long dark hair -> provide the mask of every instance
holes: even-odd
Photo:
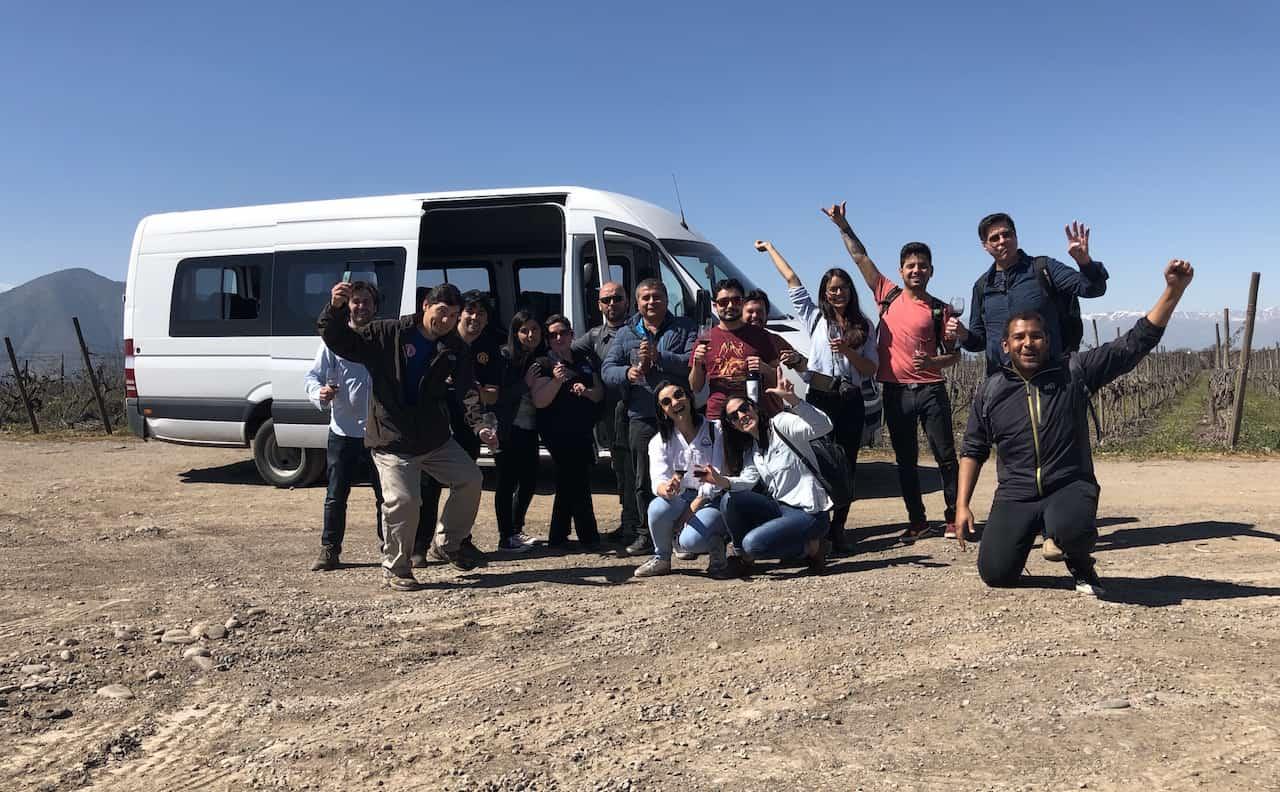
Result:
[[[664,444],[670,442],[674,429],[674,421],[665,412],[660,402],[659,394],[665,389],[673,386],[679,388],[683,391],[690,406],[695,432],[699,431],[704,418],[703,412],[705,408],[698,408],[694,406],[694,397],[688,385],[681,380],[673,379],[662,379],[654,389],[654,403],[658,430]]]
[[[533,322],[538,325],[541,332],[541,324],[531,310],[519,310],[513,315],[509,328],[507,343],[503,348],[503,352],[511,364],[522,370],[532,361],[544,353],[546,346],[545,333],[540,333],[540,340],[536,349],[527,352],[519,341],[518,332],[526,323]]]
[[[724,433],[725,472],[729,475],[739,475],[744,467],[746,457],[756,439],[752,435],[739,429],[734,420],[730,419],[726,409],[721,422]],[[759,445],[762,451],[767,450],[768,444],[770,421],[754,400],[741,396],[743,402],[752,405],[756,413],[760,437]]]
[[[861,310],[857,292],[850,274],[842,268],[837,267],[827,270],[822,276],[818,290],[819,307],[824,317],[829,324],[833,323],[838,311],[827,299],[827,288],[830,280],[834,277],[840,277],[848,286],[849,300],[842,312],[847,328],[856,328],[862,332],[864,341],[870,330],[870,322]]]

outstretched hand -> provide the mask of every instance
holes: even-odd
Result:
[[[1074,221],[1065,227],[1066,234],[1068,241],[1068,254],[1081,266],[1088,264],[1091,260],[1089,249],[1090,228],[1079,221]]]
[[[795,392],[794,384],[786,378],[784,367],[779,365],[776,371],[776,384],[772,387],[765,390],[766,394],[772,394],[788,406],[792,406],[798,403],[799,399]]]
[[[833,204],[830,208],[824,207],[820,210],[838,227],[843,228],[848,225],[846,207],[847,202],[843,201],[838,204]]]
[[[1189,286],[1194,277],[1194,270],[1191,264],[1187,260],[1174,259],[1169,262],[1165,269],[1164,274],[1166,282],[1169,287],[1181,292]]]

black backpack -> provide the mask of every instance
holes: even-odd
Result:
[[[1078,297],[1059,292],[1054,285],[1048,269],[1049,257],[1039,256],[1032,259],[1032,268],[1045,295],[1055,304],[1059,318],[1063,352],[1078,352],[1081,346],[1084,330],[1079,301]]]
[[[824,488],[836,508],[848,506],[854,501],[854,473],[842,446],[829,433],[811,441],[810,447],[817,462],[817,469],[810,461],[781,431],[775,430],[775,434],[796,454]]]
[[[929,302],[935,336],[935,342],[938,354],[945,354],[949,353],[944,344],[943,339],[946,304],[930,295]],[[903,293],[903,288],[895,285],[886,293],[884,298],[879,304],[879,314],[882,319],[889,308],[890,304]]]

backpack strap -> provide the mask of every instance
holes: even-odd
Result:
[[[930,295],[929,302],[935,338],[936,353],[945,355],[950,353],[945,346],[943,339],[944,335],[944,331],[945,313],[948,306],[940,300]]]
[[[791,442],[781,430],[774,428],[775,433],[801,460],[804,465],[808,470],[822,486],[827,493],[829,498],[831,497],[831,487],[812,461],[804,454],[799,450],[795,444]]]
[[[1044,294],[1056,303],[1059,299],[1059,295],[1050,275],[1048,268],[1048,257],[1044,256],[1038,256],[1032,259],[1031,266]]]
[[[902,287],[895,285],[887,292],[879,304],[879,315],[883,317],[892,302],[903,293]]]

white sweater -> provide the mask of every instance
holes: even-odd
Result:
[[[683,481],[683,489],[695,489],[704,499],[712,497],[719,489],[713,484],[699,480],[693,474],[693,466],[690,461],[690,452],[692,448],[695,463],[704,466],[710,464],[720,471],[724,464],[723,433],[718,420],[704,420],[691,442],[687,442],[678,429],[673,429],[671,440],[664,443],[660,434],[653,436],[649,445],[650,477],[654,495],[660,497],[656,487],[672,479],[679,463],[686,471]]]
[[[833,430],[833,424],[825,413],[806,402],[800,402],[787,411],[775,415],[770,422],[768,449],[762,452],[757,443],[753,443],[747,454],[741,475],[729,478],[731,491],[751,490],[758,482],[763,481],[772,499],[811,514],[827,511],[833,505],[824,487],[810,471],[809,465],[817,466],[810,447],[812,440],[825,435]],[[809,466],[779,437],[780,432],[808,458]]]

